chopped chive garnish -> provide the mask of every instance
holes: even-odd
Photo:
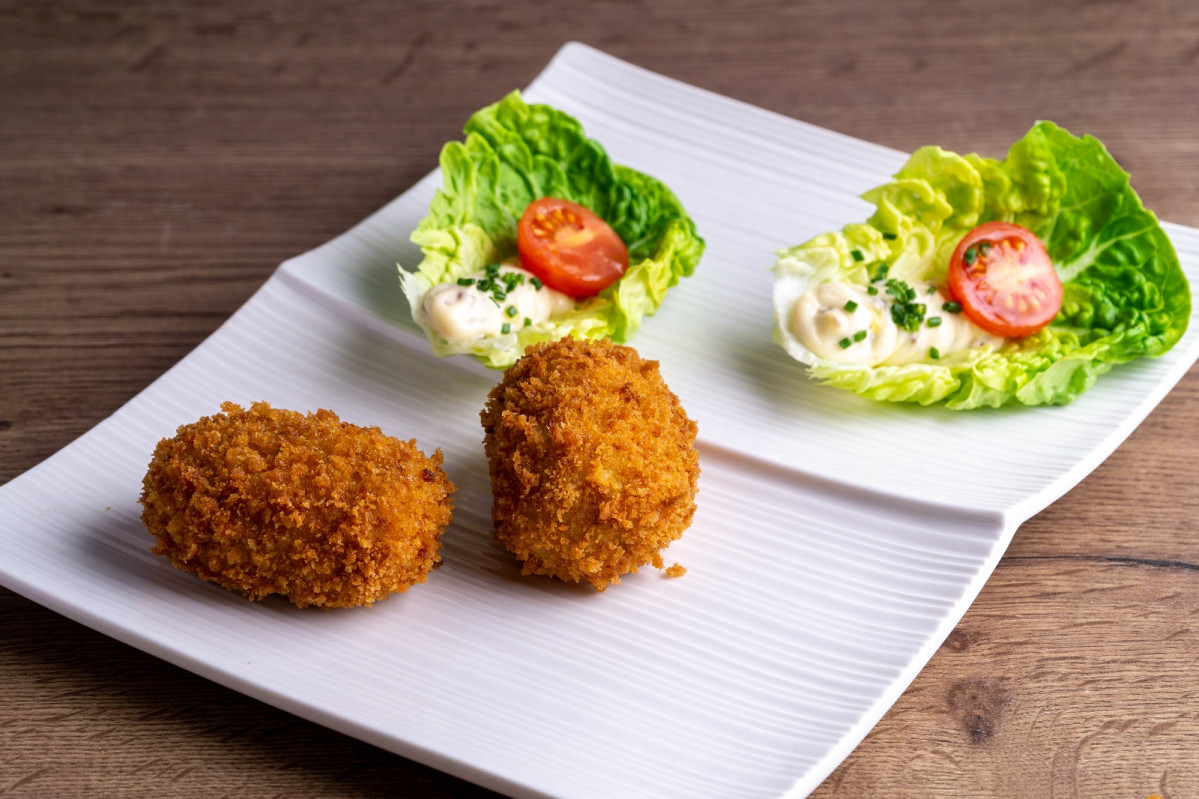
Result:
[[[930,285],[928,288],[926,293],[929,295],[935,294],[937,290],[935,285]]]
[[[867,336],[867,330],[859,330],[854,334],[853,339],[854,342],[859,342],[864,340]]]
[[[942,310],[951,313],[960,313],[962,309],[961,304],[955,301],[947,301],[942,306]]]
[[[898,238],[897,234],[884,232],[881,236],[886,240],[894,240]]]
[[[908,302],[915,299],[916,295],[914,290],[906,282],[893,278],[886,281],[886,291],[897,300],[903,302]]]
[[[889,268],[887,263],[883,262],[877,266],[872,278],[873,281],[882,281],[886,279]]]
[[[854,311],[858,308],[858,303],[851,299],[846,302],[844,306],[845,310],[852,313]]]
[[[939,359],[940,355],[939,350],[935,347],[930,347],[929,352],[929,357],[932,359]]]
[[[540,291],[543,287],[543,283],[540,279],[536,277],[531,277],[530,282],[536,290]]]
[[[523,325],[524,327],[528,327],[532,325],[533,324],[533,320],[529,317],[525,317]]]
[[[872,285],[867,287],[867,293],[870,295],[878,295],[878,288]]]
[[[981,255],[986,256],[989,252],[992,247],[992,243],[988,241],[984,241],[979,244],[978,248]]]
[[[967,248],[962,257],[963,263],[968,266],[974,264],[978,257],[978,251],[975,245]]]
[[[855,262],[859,262],[863,261],[865,257],[863,253],[859,249],[855,249],[851,251],[851,255]]]
[[[852,342],[848,337],[841,339],[838,343],[842,349],[846,349],[851,346]]]
[[[504,307],[504,301],[508,295],[525,282],[526,278],[524,273],[517,271],[502,272],[500,264],[492,263],[484,266],[482,276],[458,278],[456,282],[461,286],[474,286],[477,290],[486,295],[499,307],[503,308],[506,315],[510,318],[516,316],[517,311],[513,306]],[[531,282],[540,282],[533,278]]]
[[[891,278],[886,281],[885,287],[886,293],[895,299],[890,308],[891,318],[899,328],[905,330],[915,332],[925,317],[927,306],[915,301],[917,295],[914,289],[902,280]]]
[[[501,334],[509,334],[511,331],[511,325],[506,322],[501,325]]]
[[[933,317],[929,317],[926,321],[927,321],[927,326],[931,328],[939,327],[942,323],[942,318],[938,316]]]

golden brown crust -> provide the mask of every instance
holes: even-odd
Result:
[[[453,484],[442,471],[440,450],[427,458],[415,444],[386,436],[376,427],[365,428],[343,422],[330,410],[302,414],[255,402],[249,410],[225,402],[220,413],[179,428],[175,437],[159,441],[142,485],[143,522],[158,542],[153,551],[168,558],[173,565],[257,600],[278,592],[298,606],[342,607],[369,604],[424,580],[439,558],[440,534],[451,518]]]
[[[679,537],[693,520],[699,472],[695,425],[660,376],[657,362],[644,360],[631,348],[604,342],[567,339],[533,345],[493,390],[481,415],[493,493],[492,515],[497,539],[523,562],[523,573],[551,575],[571,582],[586,581],[600,591],[647,563],[662,568],[660,550]]]

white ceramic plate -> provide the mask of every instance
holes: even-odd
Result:
[[[411,324],[395,278],[395,260],[414,267],[420,256],[407,240],[438,184],[431,175],[352,231],[286,264],[209,340],[113,416],[49,460],[0,489],[0,582],[60,613],[265,702],[449,772],[520,797],[800,797],[818,785],[880,718],[952,629],[993,569],[1018,525],[1080,480],[1114,449],[1189,368],[1199,352],[1194,332],[1164,357],[1115,369],[1072,406],[963,413],[874,403],[812,382],[770,339],[772,251],[867,215],[856,195],[888,178],[905,156],[679,84],[578,45],[568,45],[525,94],[577,115],[617,161],[653,174],[675,189],[709,243],[696,275],[676,287],[633,342],[645,356],[661,360],[662,373],[699,425],[703,473],[695,525],[666,554],[690,570],[679,580],[646,569],[602,594],[544,579],[521,579],[511,558],[490,541],[488,484],[478,414],[497,375],[466,359],[436,360]],[[137,503],[141,478],[155,443],[180,425],[216,411],[223,400],[309,410],[328,406],[347,419],[445,451],[447,472],[459,486],[455,519],[444,538],[444,564],[426,584],[367,609],[300,612],[281,600],[254,603],[174,569],[151,553]],[[1199,267],[1199,232],[1168,226],[1189,275]]]

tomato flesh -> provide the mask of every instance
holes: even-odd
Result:
[[[1062,285],[1043,242],[1032,232],[1015,224],[997,221],[983,224],[970,231],[959,243],[951,257],[948,269],[948,283],[951,296],[961,304],[963,312],[980,328],[995,335],[1011,338],[1027,336],[1047,326],[1061,309],[1063,292]]]
[[[517,244],[522,266],[535,275],[548,287],[577,298],[594,296],[620,278],[628,268],[628,252],[624,243],[611,227],[586,207],[563,199],[547,197],[534,201],[525,209],[517,225]]]

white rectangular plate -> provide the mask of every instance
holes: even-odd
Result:
[[[512,559],[491,541],[489,488],[478,414],[497,375],[466,359],[436,360],[411,323],[396,280],[395,262],[414,267],[420,255],[407,240],[439,183],[435,172],[352,231],[286,264],[209,340],[114,415],[56,455],[0,489],[0,582],[60,613],[249,695],[398,753],[516,796],[800,797],[810,792],[851,751],[925,664],[987,579],[1019,523],[1058,497],[1107,457],[1197,359],[1199,342],[1192,332],[1167,356],[1115,369],[1072,406],[962,413],[876,403],[815,383],[770,340],[772,251],[867,216],[858,194],[892,175],[904,156],[662,78],[580,45],[567,45],[525,94],[575,114],[616,160],[665,180],[693,214],[709,247],[697,274],[676,287],[633,342],[644,356],[660,360],[662,373],[699,427],[703,471],[696,522],[666,556],[690,569],[681,580],[644,570],[603,594],[542,579],[522,579]],[[424,584],[366,610],[299,611],[280,599],[256,604],[176,570],[151,554],[138,503],[141,479],[156,441],[183,424],[216,411],[223,400],[308,410],[321,407],[445,453],[447,471],[459,487],[455,517],[444,537],[444,565]],[[1199,264],[1199,231],[1167,226],[1189,276]]]

